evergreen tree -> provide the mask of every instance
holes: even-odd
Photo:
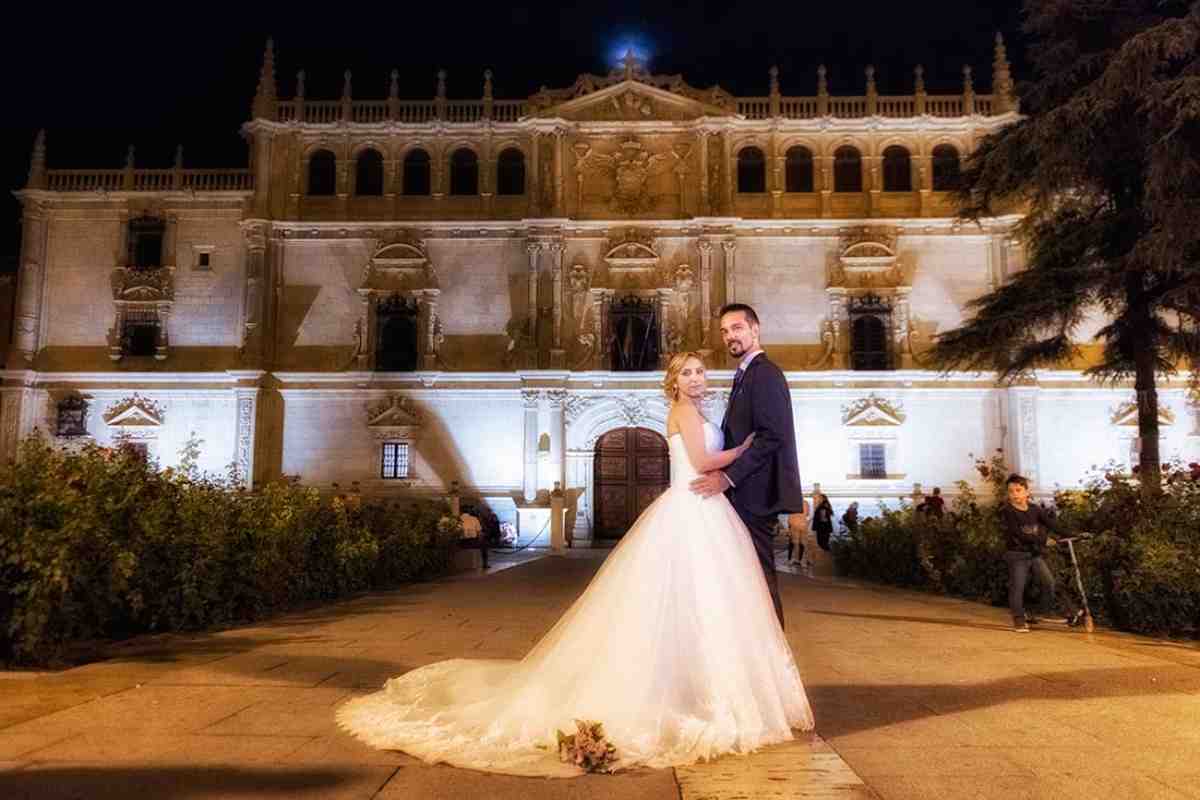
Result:
[[[1088,316],[1100,311],[1107,323],[1096,335],[1104,350],[1087,374],[1105,383],[1133,379],[1137,395],[1141,482],[1151,492],[1160,484],[1157,377],[1196,367],[1200,356],[1200,191],[1200,3],[1147,0],[1025,0],[1024,23],[1034,78],[1020,91],[1023,117],[985,137],[966,163],[958,196],[961,216],[972,221],[1014,211],[1024,215],[1016,230],[1027,246],[1028,266],[994,291],[971,302],[965,323],[938,336],[927,358],[941,369],[995,370],[1006,383],[1035,368],[1059,365],[1079,355],[1074,335]]]

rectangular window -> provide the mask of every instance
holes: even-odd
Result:
[[[859,448],[860,468],[860,474],[861,478],[882,479],[887,477],[885,450],[885,444],[860,444]]]
[[[381,459],[381,478],[386,479],[401,479],[409,477],[409,442],[384,442],[382,446]]]
[[[197,254],[196,270],[211,270],[211,253],[203,251]]]

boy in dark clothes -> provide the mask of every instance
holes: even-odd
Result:
[[[1008,568],[1009,584],[1009,602],[1015,632],[1029,632],[1024,607],[1024,591],[1031,572],[1041,586],[1041,605],[1044,614],[1052,613],[1055,607],[1055,592],[1054,577],[1042,556],[1044,546],[1056,544],[1055,540],[1048,538],[1047,531],[1060,532],[1052,516],[1039,506],[1029,506],[1028,479],[1014,473],[1006,480],[1008,500],[1002,507],[1001,515],[1006,537],[1006,551],[1004,557]],[[1065,622],[1072,626],[1078,625],[1084,613],[1068,595],[1066,601],[1070,608]]]

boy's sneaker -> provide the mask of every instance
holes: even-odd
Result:
[[[1029,625],[1035,625],[1039,624],[1042,620],[1035,615],[1031,614],[1026,614],[1026,623]]]
[[[1013,631],[1017,633],[1027,633],[1031,631],[1029,625],[1023,622],[1021,623],[1015,623],[1013,627]]]
[[[1071,627],[1076,627],[1083,623],[1085,616],[1084,610],[1080,609],[1066,617],[1066,624]]]

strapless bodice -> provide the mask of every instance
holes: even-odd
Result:
[[[698,476],[698,472],[693,467],[688,456],[682,434],[676,433],[669,436],[669,447],[671,478],[671,486],[686,484]],[[722,431],[715,424],[705,421],[702,427],[704,434],[706,452],[715,452],[724,448],[724,439]]]

